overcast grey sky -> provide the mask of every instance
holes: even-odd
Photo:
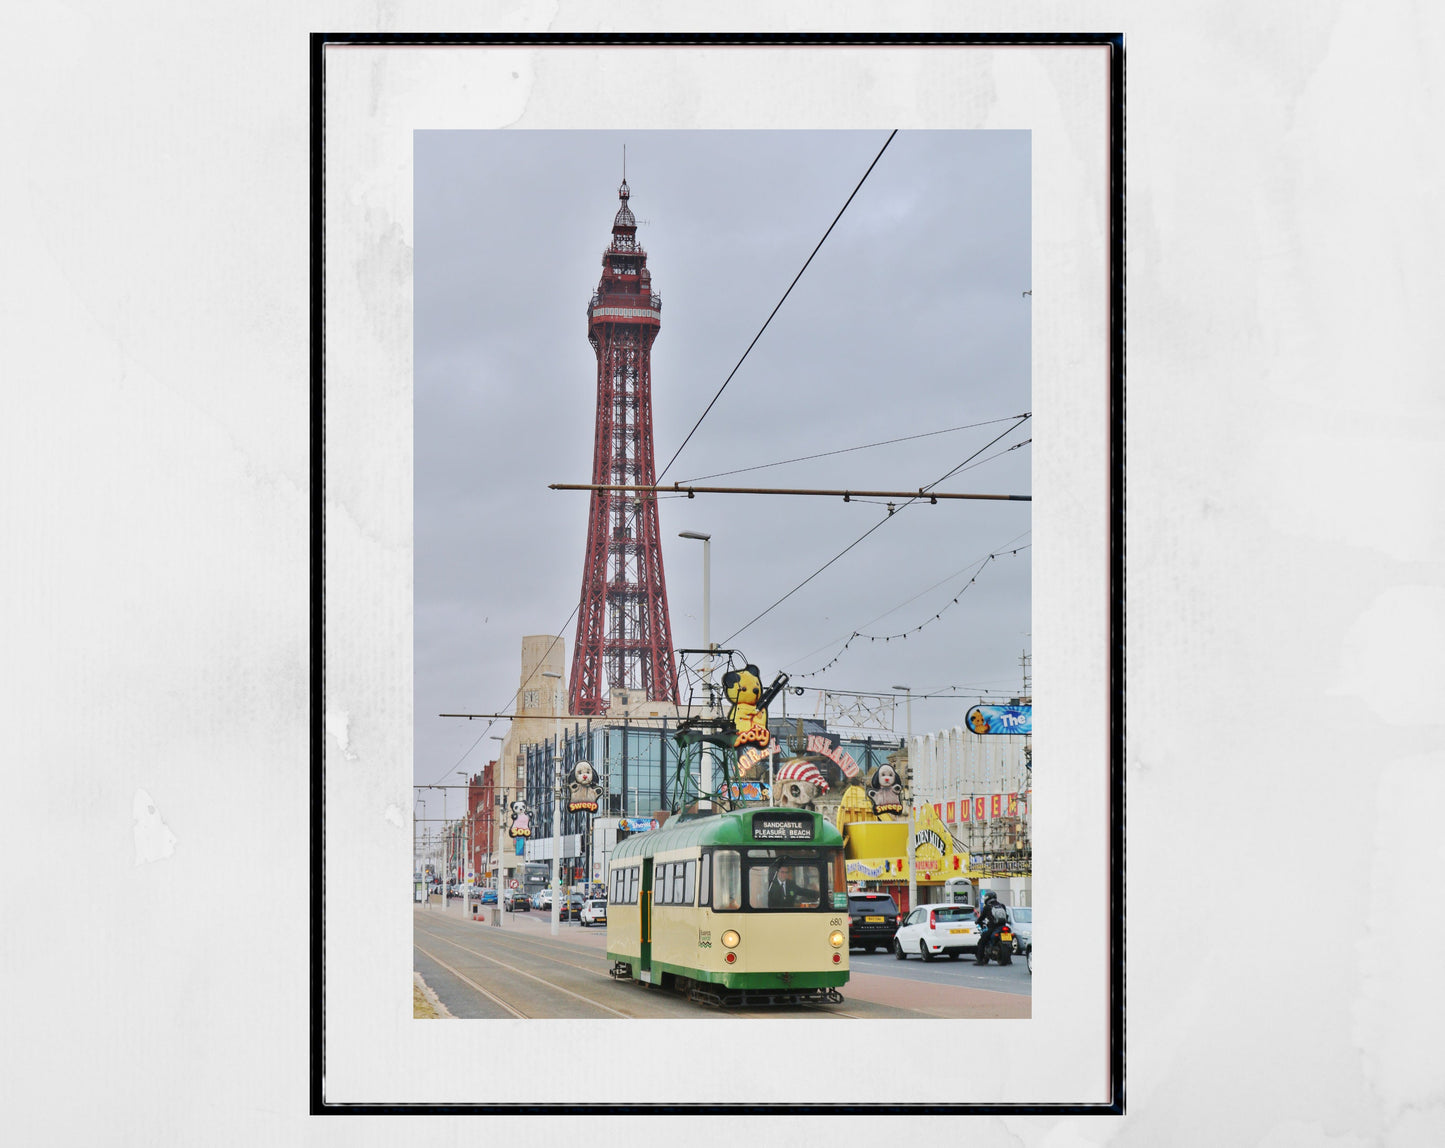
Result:
[[[547,490],[549,482],[589,482],[597,369],[584,318],[618,204],[624,142],[632,206],[663,314],[652,356],[653,411],[658,467],[666,466],[888,138],[885,132],[418,132],[415,150],[415,781],[428,785],[483,766],[495,750],[483,723],[439,718],[439,712],[505,712],[513,703],[523,635],[563,632],[570,671],[580,590],[588,494]],[[1030,138],[1027,132],[899,132],[731,383],[664,478],[743,486],[914,489],[938,480],[1030,411]],[[768,682],[781,669],[810,692],[788,700],[789,713],[813,714],[820,688],[885,692],[902,683],[920,694],[964,686],[956,698],[913,702],[915,733],[957,724],[982,690],[1016,692],[1021,686],[1020,653],[1030,649],[1031,549],[978,566],[989,554],[1030,544],[1030,503],[954,501],[909,506],[762,619],[737,631],[888,515],[884,505],[817,498],[706,495],[662,498],[658,510],[675,645],[701,645],[702,545],[676,537],[684,529],[712,534],[712,640],[740,648]],[[1031,444],[989,459],[1032,435],[1029,419],[938,489],[1029,495]],[[982,422],[989,425],[747,473],[724,472]],[[896,635],[928,622],[905,640],[858,640],[823,674],[852,632]]]

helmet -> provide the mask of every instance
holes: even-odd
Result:
[[[991,891],[986,894],[985,901],[986,904],[996,902],[997,900],[997,895]]]

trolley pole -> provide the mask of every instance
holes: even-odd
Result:
[[[708,718],[712,717],[712,682],[713,664],[710,637],[710,534],[685,530],[678,535],[682,538],[701,541],[703,545],[703,617],[702,626],[703,644],[706,654],[704,665],[704,681]],[[700,745],[700,769],[698,810],[702,811],[711,810],[711,803],[707,795],[711,792],[712,780],[711,756],[709,744],[703,741]]]

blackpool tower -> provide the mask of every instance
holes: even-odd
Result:
[[[580,606],[569,695],[569,712],[575,715],[605,714],[612,690],[640,691],[650,700],[677,702],[677,685],[660,540],[656,498],[653,492],[594,489],[591,494]],[[614,219],[611,242],[602,255],[602,276],[588,306],[588,336],[597,358],[597,396],[592,483],[596,486],[653,486],[655,481],[650,362],[651,346],[660,328],[661,297],[653,292],[646,253],[636,240],[636,221],[628,205],[630,193],[625,177],[618,191],[621,204]]]

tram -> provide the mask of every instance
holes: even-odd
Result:
[[[761,807],[730,812],[676,815],[660,828],[625,839],[610,855],[607,951],[612,977],[678,990],[696,1001],[721,1006],[843,1001],[839,988],[849,980],[847,887],[841,832],[816,812],[804,809]]]

